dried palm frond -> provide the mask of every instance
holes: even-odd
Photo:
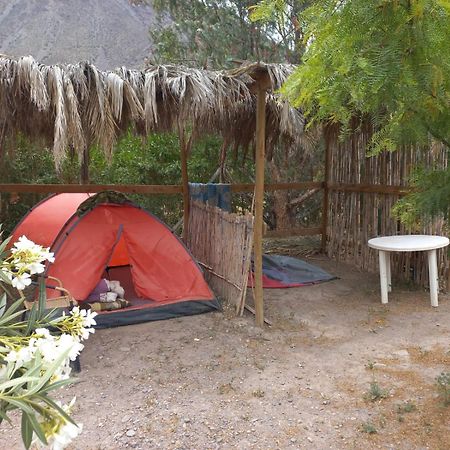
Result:
[[[55,163],[59,168],[68,148],[73,146],[80,155],[86,146],[96,142],[102,148],[106,156],[110,157],[117,139],[130,129],[145,134],[191,128],[196,130],[196,135],[209,134],[220,134],[230,148],[247,150],[253,146],[256,126],[256,99],[252,89],[261,72],[270,78],[272,90],[267,97],[266,114],[266,143],[269,157],[273,149],[299,147],[305,144],[304,130],[305,121],[301,112],[291,106],[275,92],[293,70],[295,66],[254,63],[229,71],[210,71],[170,65],[162,66],[149,66],[144,71],[130,70],[123,67],[112,71],[104,72],[87,62],[71,65],[46,66],[38,63],[30,56],[16,58],[0,55],[0,141],[23,133],[32,138],[45,138],[48,143],[52,144]],[[222,158],[226,152],[225,147],[222,152]]]

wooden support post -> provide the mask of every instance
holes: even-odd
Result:
[[[256,124],[256,152],[255,157],[256,161],[255,174],[255,192],[254,190],[255,202],[254,237],[254,257],[255,313],[257,326],[263,327],[264,321],[264,308],[262,270],[263,211],[264,201],[264,180],[265,158],[265,134],[266,116],[265,112],[266,106],[266,92],[258,82],[257,95]]]
[[[329,198],[330,173],[331,159],[331,147],[328,136],[326,136],[325,153],[324,181],[323,203],[322,218],[322,230],[321,249],[322,253],[326,251],[327,240],[328,222]]]
[[[187,243],[188,236],[189,218],[190,201],[189,192],[189,182],[187,162],[188,160],[188,155],[192,141],[192,136],[186,141],[186,133],[184,129],[181,129],[179,134],[180,144],[181,173],[182,177],[183,199],[183,232],[182,237],[185,244]]]

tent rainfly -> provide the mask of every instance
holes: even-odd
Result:
[[[122,325],[202,313],[220,308],[217,301],[204,279],[201,270],[188,251],[168,227],[148,212],[126,200],[117,201],[102,194],[92,197],[88,194],[67,193],[52,196],[42,201],[27,214],[14,231],[12,242],[24,235],[43,246],[50,247],[56,258],[53,264],[48,265],[44,274],[58,279],[77,301],[85,301],[103,278],[117,279],[125,288],[125,295],[130,304],[127,308],[110,311],[101,311],[97,321],[99,327]],[[55,289],[47,288],[48,305],[59,294]]]

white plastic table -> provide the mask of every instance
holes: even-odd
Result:
[[[379,250],[380,283],[381,287],[381,300],[383,304],[388,304],[388,292],[392,291],[391,284],[391,278],[390,255],[388,252],[401,252],[424,251],[428,251],[428,259],[430,290],[431,306],[438,307],[438,277],[436,249],[445,247],[449,245],[449,241],[448,237],[427,235],[398,235],[396,236],[387,236],[370,239],[368,242],[369,247]]]

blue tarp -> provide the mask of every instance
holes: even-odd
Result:
[[[215,183],[189,183],[189,190],[191,199],[197,201],[208,204],[209,205],[218,207],[228,212],[231,212],[231,187],[229,184]]]
[[[316,266],[296,258],[280,255],[268,255],[266,253],[263,257],[263,288],[283,288],[309,285],[332,280],[337,278]],[[249,281],[251,286],[254,283],[252,274]]]

